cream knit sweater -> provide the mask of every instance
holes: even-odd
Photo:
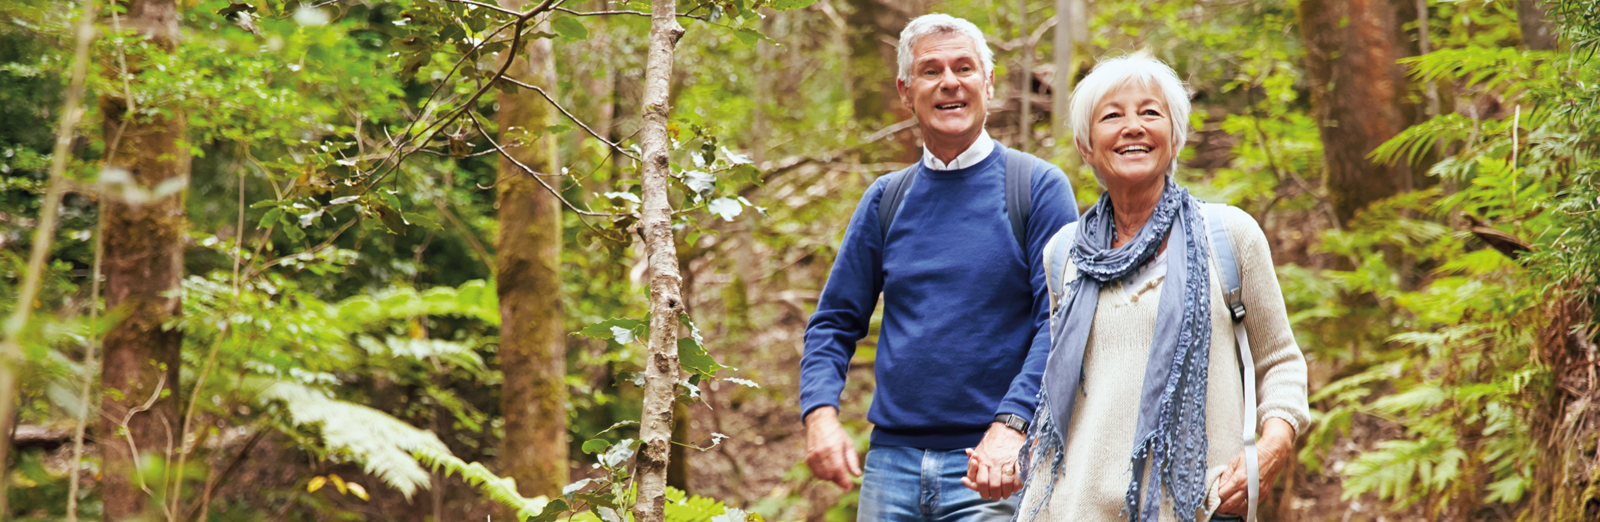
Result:
[[[1066,521],[1117,520],[1124,506],[1124,493],[1131,480],[1131,459],[1141,388],[1154,331],[1162,281],[1160,275],[1131,291],[1117,284],[1102,286],[1084,358],[1084,379],[1071,420],[1061,472],[1053,492],[1037,520]],[[1260,422],[1273,417],[1285,419],[1298,433],[1309,423],[1306,364],[1291,331],[1266,237],[1254,219],[1242,210],[1229,207],[1224,213],[1227,229],[1236,250],[1247,313],[1245,323],[1256,367],[1259,395],[1254,413]],[[1242,448],[1241,435],[1243,394],[1238,349],[1215,262],[1211,266],[1212,335],[1207,392],[1208,473],[1206,510],[1219,504],[1215,482]],[[1021,511],[1025,516],[1040,500],[1035,493],[1045,488],[1030,487]],[[1169,501],[1162,502],[1161,521],[1176,520]],[[1049,465],[1034,471],[1037,480],[1048,480]]]

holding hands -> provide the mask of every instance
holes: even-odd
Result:
[[[967,450],[969,461],[968,475],[961,479],[963,485],[979,493],[981,497],[987,500],[1001,500],[1009,497],[1021,488],[1022,484],[1017,460],[1019,451],[1025,440],[1025,435],[1001,423],[997,422],[992,424],[977,448]]]

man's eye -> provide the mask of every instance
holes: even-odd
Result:
[[[924,75],[929,76],[933,76],[938,74],[938,71],[934,69],[928,69],[923,72]]]

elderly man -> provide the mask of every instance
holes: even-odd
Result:
[[[875,180],[863,196],[844,235],[832,271],[806,331],[801,371],[801,404],[807,432],[807,461],[815,476],[850,489],[853,475],[863,475],[856,448],[838,420],[839,399],[856,342],[865,337],[880,291],[884,299],[884,314],[874,363],[876,386],[867,418],[875,425],[866,459],[858,514],[859,520],[1003,520],[1014,513],[1018,481],[1016,457],[1037,403],[1039,380],[1049,352],[1048,303],[1040,253],[1050,235],[1077,217],[1072,188],[1059,168],[993,141],[984,129],[988,101],[993,97],[993,59],[981,31],[968,21],[934,13],[909,22],[898,42],[898,87],[901,100],[916,116],[925,144],[922,162]]]

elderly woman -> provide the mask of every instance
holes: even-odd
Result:
[[[1106,191],[1077,224],[1066,226],[1045,252],[1067,257],[1062,276],[1053,281],[1052,349],[1042,383],[1041,403],[1022,456],[1028,481],[1019,518],[1026,522],[1043,514],[1047,520],[1182,520],[1231,519],[1247,512],[1247,468],[1242,434],[1246,414],[1259,430],[1259,471],[1263,489],[1292,460],[1296,432],[1309,424],[1305,362],[1291,332],[1266,239],[1258,224],[1245,212],[1228,206],[1212,213],[1173,180],[1177,158],[1186,141],[1190,109],[1184,84],[1167,65],[1146,56],[1132,56],[1102,61],[1074,90],[1069,116],[1077,147]],[[1230,245],[1211,241],[1207,225],[1227,232],[1242,287],[1243,322],[1261,400],[1245,408],[1241,359],[1217,253]]]

